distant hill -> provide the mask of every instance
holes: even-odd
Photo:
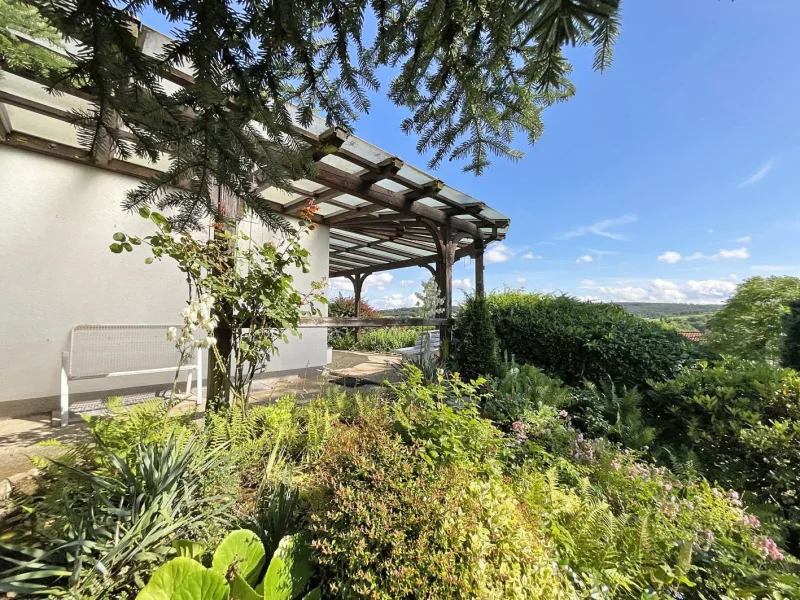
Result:
[[[706,314],[715,312],[720,309],[723,305],[715,304],[695,304],[673,303],[631,302],[618,302],[616,304],[633,314],[646,318],[653,319],[658,319],[664,317],[669,317]]]

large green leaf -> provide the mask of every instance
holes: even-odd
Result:
[[[304,600],[321,600],[322,596],[320,587],[316,587],[310,592],[304,596]]]
[[[138,594],[136,600],[226,600],[229,595],[229,587],[223,576],[217,572],[207,569],[197,562],[189,558],[183,557],[178,557],[166,563],[157,569],[146,586]]]
[[[237,530],[230,533],[221,543],[215,552],[212,561],[212,569],[224,575],[228,572],[229,568],[233,565],[235,572],[240,574],[251,586],[255,584],[265,561],[265,548],[256,534],[248,530]]]
[[[262,595],[254,590],[239,574],[235,574],[230,584],[231,591],[230,596],[230,600],[262,600]]]
[[[265,600],[292,600],[298,596],[310,579],[312,568],[310,561],[310,549],[301,536],[297,534],[292,536],[287,536],[282,539],[270,563],[263,583]]]

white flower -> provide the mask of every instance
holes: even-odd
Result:
[[[167,340],[172,342],[176,342],[178,339],[178,331],[176,327],[169,327],[167,331]]]

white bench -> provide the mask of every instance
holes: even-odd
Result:
[[[393,351],[407,357],[421,355],[424,353],[434,354],[438,355],[440,348],[440,330],[427,330],[420,333],[417,338],[415,345],[411,347],[401,348]]]
[[[69,351],[62,353],[60,408],[60,423],[62,427],[69,423],[69,381],[159,373],[176,372],[180,355],[173,342],[168,341],[166,335],[170,325],[77,325],[70,332]],[[180,368],[187,371],[186,394],[190,394],[193,371],[196,371],[196,400],[199,405],[202,401],[203,380],[202,352],[198,350],[193,360]]]

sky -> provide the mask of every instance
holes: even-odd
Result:
[[[800,57],[800,39],[792,18],[798,0],[628,0],[623,3],[623,25],[612,68],[602,74],[592,71],[591,48],[569,50],[577,93],[573,99],[544,111],[545,135],[532,147],[522,138],[515,145],[526,154],[519,163],[497,158],[482,177],[462,172],[463,163],[445,163],[434,175],[500,211],[512,219],[507,240],[489,247],[486,254],[486,289],[516,288],[599,300],[722,303],[744,279],[758,275],[783,274],[800,275]],[[391,104],[384,94],[390,74],[384,71],[382,92],[373,95],[372,110],[354,126],[359,136],[416,166],[424,167],[428,159],[415,153],[416,139],[399,131],[406,111]],[[409,306],[429,273],[420,267],[375,274],[365,284],[365,297],[377,308]],[[475,264],[465,258],[454,266],[455,301],[473,290]],[[349,288],[347,280],[331,280],[332,294]]]

